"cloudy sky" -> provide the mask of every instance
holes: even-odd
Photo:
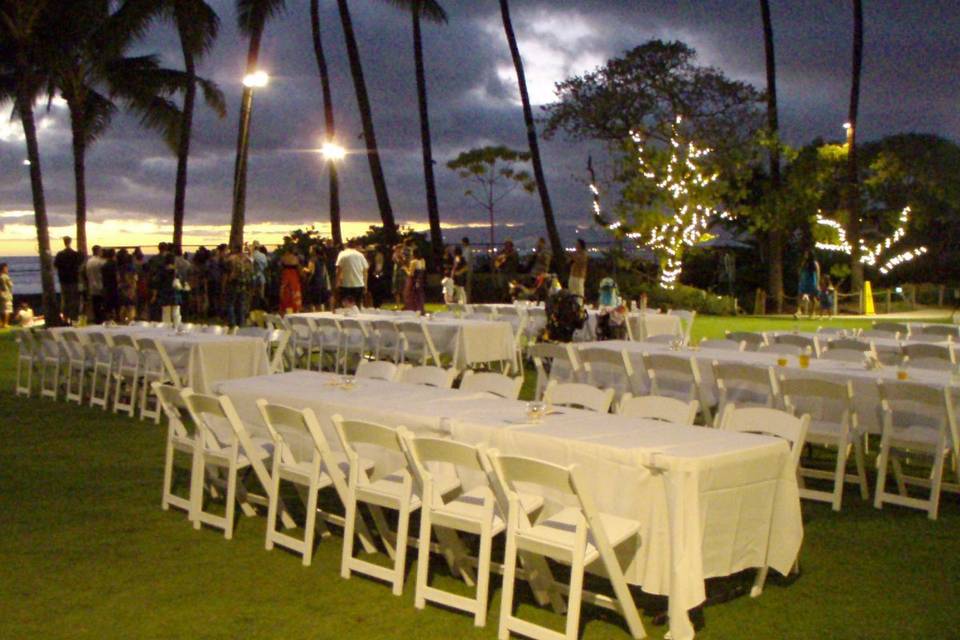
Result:
[[[540,105],[552,101],[553,82],[598,66],[607,59],[652,38],[683,40],[698,51],[698,63],[718,67],[731,77],[765,86],[759,3],[754,0],[706,0],[668,3],[650,0],[512,0],[513,16],[533,100]],[[322,99],[311,42],[307,0],[287,0],[287,14],[267,25],[260,65],[272,75],[269,87],[256,93],[249,176],[247,236],[272,240],[286,229],[327,220],[326,175],[314,149],[323,133]],[[526,143],[514,74],[495,0],[441,0],[449,15],[449,25],[427,25],[424,31],[432,126],[442,221],[452,224],[483,224],[485,217],[462,196],[463,187],[444,163],[461,151],[485,144],[505,144],[522,149]],[[921,1],[865,3],[865,43],[859,136],[867,140],[902,131],[930,132],[960,141],[959,83],[960,51],[956,43],[956,0]],[[787,141],[797,145],[819,136],[841,138],[849,91],[851,3],[839,0],[773,1],[782,128]],[[409,15],[380,0],[350,0],[390,194],[397,220],[419,227],[426,223]],[[154,134],[139,129],[134,119],[123,115],[88,155],[89,234],[93,243],[155,242],[169,237],[176,159]],[[187,243],[225,240],[229,216],[237,120],[246,44],[236,28],[232,1],[211,0],[223,20],[219,41],[199,70],[218,83],[227,96],[228,116],[221,120],[200,106],[195,121],[188,194]],[[36,246],[22,132],[4,111],[0,117],[0,255],[31,254]],[[54,235],[68,232],[74,211],[69,131],[63,106],[39,114],[42,167]],[[572,145],[559,138],[543,143],[548,183],[559,219],[564,225],[589,224],[590,199],[582,181],[589,145]],[[360,124],[335,1],[321,0],[324,43],[331,69],[339,142],[361,152]],[[341,171],[341,193],[347,234],[379,221],[366,161],[360,153],[348,157]],[[542,219],[537,198],[519,193],[502,202],[498,217],[503,222],[536,224]],[[142,50],[160,53],[167,65],[182,66],[175,31],[158,24],[142,44]]]

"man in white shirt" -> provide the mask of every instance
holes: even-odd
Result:
[[[92,249],[92,254],[86,261],[83,268],[86,276],[88,291],[90,298],[90,309],[92,316],[88,318],[94,323],[99,324],[105,320],[104,307],[102,269],[105,261],[101,256],[101,246],[95,245]]]
[[[339,304],[344,305],[351,301],[359,307],[362,306],[367,283],[368,263],[364,255],[358,250],[359,242],[355,239],[349,241],[347,247],[338,254],[336,261],[336,285],[338,294]]]

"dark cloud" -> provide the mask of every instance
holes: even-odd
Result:
[[[730,76],[764,86],[763,51],[758,4],[753,0],[705,0],[694,3],[610,0],[574,1],[512,0],[514,19],[534,96],[540,96],[566,74],[579,73],[650,38],[679,39],[698,49],[701,63],[717,66]],[[461,186],[444,164],[462,150],[481,144],[498,143],[524,148],[526,140],[497,2],[445,1],[450,24],[424,26],[431,115],[442,217],[449,222],[482,221],[482,216],[463,199]],[[310,152],[323,132],[322,104],[305,0],[289,0],[287,13],[268,25],[262,47],[262,66],[271,72],[271,85],[255,95],[247,210],[251,221],[278,221],[291,224],[326,218],[326,176],[316,154]],[[867,3],[860,133],[865,140],[909,129],[960,138],[956,73],[960,60],[955,38],[956,2]],[[851,17],[849,3],[830,0],[773,3],[783,133],[797,145],[819,136],[840,138],[849,91]],[[379,0],[354,0],[351,4],[391,197],[398,219],[423,221],[425,214],[409,15]],[[240,87],[247,44],[236,28],[232,1],[213,1],[223,20],[221,36],[200,72],[219,83],[227,96],[229,116],[222,120],[201,106],[196,114],[188,196],[188,222],[211,225],[228,223]],[[106,137],[93,147],[88,158],[88,191],[92,220],[104,220],[128,211],[167,220],[171,212],[175,163],[171,152],[154,133],[143,131],[133,117],[120,115]],[[550,188],[559,217],[567,223],[588,221],[589,199],[582,181],[589,145],[573,145],[559,138],[542,143]],[[321,2],[324,43],[332,73],[338,137],[348,147],[359,149],[361,129],[335,2]],[[72,161],[63,109],[54,108],[49,116],[56,124],[41,137],[45,182],[50,207],[58,220],[69,220],[73,205]],[[341,171],[343,204],[347,220],[378,220],[366,159],[359,153],[350,156]],[[22,140],[0,136],[0,162],[14,169],[0,175],[0,196],[5,210],[30,208],[29,186],[21,170]],[[167,65],[181,66],[176,35],[168,26],[157,26],[138,48],[159,53]],[[503,202],[501,220],[539,221],[539,204],[534,196],[518,195]]]

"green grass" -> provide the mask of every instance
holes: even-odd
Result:
[[[340,533],[319,543],[312,567],[302,568],[299,558],[280,549],[263,550],[264,518],[241,518],[232,542],[213,530],[194,531],[181,511],[159,509],[164,429],[84,407],[13,397],[15,354],[10,332],[0,333],[0,561],[0,638],[488,638],[496,638],[500,580],[494,580],[487,628],[474,629],[471,617],[432,606],[420,612],[413,607],[413,566],[402,598],[393,597],[385,585],[359,576],[347,581],[339,578]],[[920,512],[888,506],[877,512],[849,487],[841,514],[833,514],[827,505],[804,503],[805,541],[801,555],[802,575],[792,585],[772,577],[761,599],[742,597],[705,609],[699,638],[956,638],[960,587],[960,499],[946,493],[938,522],[931,522]],[[629,638],[618,618],[585,605],[583,639]],[[697,318],[696,335],[719,337],[724,329],[775,328],[776,320]],[[651,615],[664,606],[662,599],[644,597],[637,590],[649,636],[660,639],[667,627],[653,627]],[[750,572],[709,582],[711,594],[749,583]],[[521,614],[558,624],[560,619],[532,607],[527,596]]]

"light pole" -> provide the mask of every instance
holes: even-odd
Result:
[[[229,241],[231,248],[242,246],[245,211],[246,177],[249,140],[249,135],[254,89],[266,87],[269,82],[269,76],[264,70],[257,70],[243,77],[243,90],[234,177],[233,206],[230,237]]]
[[[347,156],[347,150],[331,140],[326,140],[318,151],[327,164],[331,179],[330,184],[331,193],[330,210],[331,236],[335,246],[340,246],[343,242],[340,220],[339,199],[339,194],[333,192],[338,189],[337,168],[336,163],[341,161]]]

